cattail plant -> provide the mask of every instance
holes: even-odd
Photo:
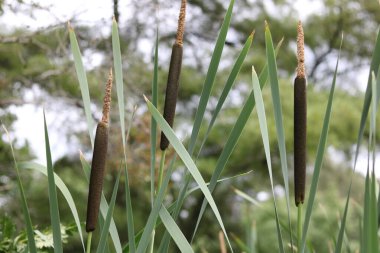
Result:
[[[98,123],[96,131],[92,162],[91,167],[91,171],[89,189],[88,201],[87,208],[86,231],[91,232],[95,230],[98,217],[101,195],[102,190],[105,167],[107,151],[108,141],[108,130],[109,116],[111,100],[111,93],[113,77],[112,74],[112,70],[110,70],[108,80],[106,86],[105,94],[103,102],[103,113],[101,121]]]
[[[181,5],[178,23],[177,33],[175,42],[172,48],[172,51],[170,63],[167,82],[166,93],[163,117],[168,123],[171,127],[173,126],[178,92],[179,84],[179,80],[181,71],[183,50],[183,40],[185,24],[186,4],[186,0],[182,0]],[[170,143],[163,132],[161,132],[160,150],[165,151]]]
[[[304,35],[301,22],[299,20],[297,31],[297,56],[298,62],[297,71],[297,75],[294,82],[294,174],[295,196],[295,202],[296,206],[304,202],[305,192],[306,154],[306,143],[307,121],[307,105],[306,82],[305,72],[304,55]]]

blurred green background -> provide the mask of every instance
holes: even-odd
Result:
[[[128,144],[128,161],[132,199],[137,232],[143,227],[150,210],[149,144],[150,116],[143,101],[143,93],[149,97],[152,77],[153,52],[156,30],[159,34],[159,108],[162,109],[171,46],[175,36],[179,0],[160,1],[142,0],[138,1],[106,0],[83,11],[58,9],[54,1],[37,2],[22,0],[1,0],[0,7],[0,120],[9,129],[16,148],[17,161],[36,160],[44,164],[42,108],[47,112],[49,130],[52,136],[52,149],[55,170],[71,190],[82,220],[84,221],[87,198],[87,187],[79,160],[80,149],[90,161],[91,151],[79,89],[68,40],[66,23],[69,19],[76,32],[88,71],[93,117],[97,122],[100,118],[103,89],[112,60],[110,29],[113,15],[119,22],[123,60],[127,118],[127,124],[134,106],[138,107]],[[253,0],[236,0],[232,21],[211,101],[216,101],[236,57],[250,33],[255,30],[254,42],[236,83],[199,157],[197,164],[207,182],[243,103],[251,90],[250,74],[252,64],[259,72],[265,63],[264,20],[269,21],[274,43],[284,39],[278,58],[284,126],[290,167],[292,171],[293,135],[293,99],[292,86],[296,65],[296,24],[299,19],[303,21],[306,50],[306,69],[308,77],[308,176],[312,173],[314,160],[341,36],[344,32],[344,41],[341,54],[341,66],[339,70],[326,157],[323,167],[309,236],[310,244],[319,252],[328,252],[333,248],[352,170],[352,160],[371,55],[380,19],[380,6],[377,1],[329,0],[290,1],[284,0],[257,1]],[[246,230],[254,228],[257,233],[257,252],[275,252],[277,247],[273,208],[269,192],[270,187],[263,147],[256,115],[253,113],[224,171],[224,178],[250,171],[247,175],[223,182],[214,193],[228,232],[246,242]],[[202,1],[188,0],[183,65],[175,125],[175,129],[182,140],[187,141],[215,40],[228,4],[227,0]],[[23,231],[23,220],[10,149],[5,133],[1,132],[0,147],[0,243],[4,243],[7,231],[11,240]],[[41,232],[50,227],[46,177],[29,171],[22,171],[22,182],[25,188],[33,222]],[[360,172],[354,175],[352,199],[347,227],[347,235],[352,249],[358,249],[360,220],[364,180]],[[109,198],[122,154],[116,102],[111,115],[111,134],[105,191]],[[218,234],[219,228],[212,213],[206,212],[194,244],[196,252],[219,252]],[[263,92],[267,113],[277,196],[281,199],[284,193],[280,176],[279,160],[270,92],[267,86]],[[191,236],[202,200],[201,193],[196,193],[186,200],[179,222],[186,236]],[[121,188],[114,216],[122,241],[127,242],[124,193]],[[179,162],[167,195],[167,204],[178,194],[180,179],[185,168]],[[68,208],[60,194],[61,222],[68,227],[74,223]],[[79,238],[70,233],[64,252],[76,252],[81,248]],[[233,188],[239,189],[260,202],[261,206],[252,205],[236,195]],[[365,171],[366,148],[364,142],[357,170]],[[208,105],[206,122],[210,119],[217,102]],[[285,219],[285,202],[280,200],[280,216]],[[200,133],[204,134],[208,126],[205,122]],[[170,150],[167,161],[175,154]],[[295,206],[292,211],[295,219]]]

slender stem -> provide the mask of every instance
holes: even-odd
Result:
[[[165,161],[166,152],[166,148],[165,150],[163,150],[161,154],[161,158],[159,172],[159,176],[157,185],[156,194],[158,193],[161,187],[162,182],[163,178],[163,173]],[[148,253],[153,253],[154,247],[155,233],[155,229],[153,229],[151,236],[151,240]]]
[[[162,150],[161,162],[160,160],[159,176],[157,188],[157,193],[160,190],[163,178],[164,165],[165,163],[166,150],[164,150],[163,152]]]
[[[155,234],[155,230],[153,230],[151,236],[151,241],[149,247],[148,253],[153,253],[154,247]]]
[[[87,246],[86,253],[90,253],[91,251],[91,244],[92,236],[92,232],[90,232],[88,233],[87,242]]]
[[[298,244],[298,248],[297,252],[301,252],[301,248],[302,232],[302,208],[303,204],[301,203],[299,203],[298,206],[298,210],[297,229],[297,236]]]

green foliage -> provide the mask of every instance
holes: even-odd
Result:
[[[2,215],[0,223],[0,253],[18,253],[25,252],[28,246],[28,242],[26,230],[19,233],[17,233],[16,225],[15,225],[10,217],[6,215]],[[53,238],[53,234],[51,228],[47,228],[43,230],[34,229],[34,238],[36,243],[36,247],[39,253],[48,253],[53,252],[54,245]],[[75,235],[76,229],[76,225],[67,226],[61,225],[62,243],[67,244],[71,238]]]
[[[292,185],[291,169],[292,155],[292,86],[287,78],[279,78],[278,74],[293,71],[295,57],[291,49],[291,39],[286,40],[284,49],[276,62],[272,39],[267,29],[265,37],[262,21],[268,13],[264,5],[259,6],[263,10],[252,23],[242,13],[237,22],[232,19],[233,0],[230,3],[205,79],[201,70],[187,65],[183,70],[179,109],[185,112],[182,117],[193,125],[188,151],[173,130],[165,122],[159,112],[166,68],[160,69],[158,60],[159,40],[157,36],[152,82],[149,68],[137,51],[125,58],[129,65],[123,67],[124,59],[121,55],[132,48],[118,33],[117,23],[113,21],[112,44],[103,41],[96,46],[96,50],[113,50],[119,111],[117,116],[113,115],[112,122],[119,126],[113,133],[119,144],[114,146],[109,165],[114,168],[122,156],[124,177],[114,169],[110,171],[101,204],[100,233],[94,235],[94,241],[100,240],[98,251],[135,252],[155,251],[160,243],[160,252],[175,251],[175,246],[169,246],[170,236],[182,252],[218,252],[217,230],[222,229],[231,250],[254,252],[287,252],[296,223],[295,211],[289,205],[289,189]],[[368,176],[366,182],[360,177],[353,180],[354,189],[351,204],[343,188],[350,184],[348,168],[339,168],[325,152],[327,146],[343,152],[347,160],[352,159],[352,146],[359,140],[353,133],[359,132],[371,142],[371,137],[378,138],[379,134],[373,127],[365,128],[366,111],[361,112],[362,97],[339,90],[334,91],[337,74],[335,69],[332,91],[309,84],[308,139],[308,164],[316,160],[314,172],[308,172],[310,193],[302,239],[303,247],[308,251],[328,252],[335,248],[335,242],[353,250],[358,250],[360,239],[364,251],[378,251],[376,181]],[[80,251],[74,240],[83,242],[80,221],[84,207],[73,208],[74,199],[79,202],[86,193],[90,166],[81,154],[80,160],[86,177],[78,176],[79,161],[59,160],[53,167],[45,122],[47,166],[43,170],[49,175],[47,184],[35,175],[23,173],[20,178],[28,191],[25,196],[31,206],[30,217],[44,228],[52,218],[52,228],[40,230],[34,229],[36,245],[42,252],[69,250]],[[64,96],[83,97],[80,106],[85,108],[88,134],[92,140],[93,103],[102,96],[97,79],[106,72],[100,67],[88,72],[84,67],[78,46],[91,47],[89,42],[77,42],[73,30],[69,32],[81,89],[80,91],[71,69],[67,74],[50,74],[57,64],[63,70],[69,61],[59,61],[43,50],[41,45],[52,48],[68,34],[61,30],[39,34],[25,47],[17,44],[0,45],[0,66],[7,74],[5,79],[0,74],[0,87],[5,87],[0,98],[15,97],[21,88],[11,87],[7,83],[47,84],[45,89],[54,95],[64,91]],[[308,36],[305,40],[318,61],[324,59],[339,47],[335,35],[329,42],[315,43],[342,29],[352,28],[347,37],[349,41],[342,49],[342,57],[354,62],[374,53],[364,42],[353,48],[372,34],[375,29],[368,29],[361,35],[357,29],[377,21],[374,4],[359,3],[360,13],[372,19],[348,21],[356,12],[352,1],[342,0],[347,9],[336,8],[336,1],[325,1],[328,11],[305,22]],[[236,64],[218,71],[223,56],[222,51],[229,42],[226,38],[230,23],[233,30],[244,33],[256,26],[257,39],[253,57],[249,57],[252,38],[248,39]],[[0,236],[0,252],[23,252],[27,244],[27,234],[22,230],[18,220],[14,221],[1,213]],[[173,148],[168,151],[169,165],[162,163],[163,183],[155,181],[157,125],[168,135]],[[280,17],[270,17],[274,41],[280,40],[283,33],[295,36],[295,20],[290,14]],[[130,117],[130,126],[127,130],[124,123],[132,103],[138,103],[143,109],[141,93],[150,93],[151,82],[153,103],[148,102],[148,113]],[[222,2],[216,1],[207,5],[204,1],[193,0],[188,2],[199,7],[203,13],[217,12],[210,15],[212,21],[225,12]],[[244,74],[249,71],[252,62],[264,71],[259,81],[254,74],[255,95]],[[246,103],[228,103],[230,91],[238,93],[240,97],[247,97]],[[254,173],[219,183],[222,173],[235,176],[252,169]],[[252,203],[237,202],[231,186],[241,189],[240,195]],[[8,151],[1,153],[0,160],[6,162],[1,166],[9,167],[12,156]],[[46,218],[47,198],[39,203],[40,195],[45,197],[48,186],[51,215]],[[73,191],[63,191],[63,197],[55,193],[55,188],[63,189],[61,177]],[[273,199],[256,201],[257,196],[272,190]],[[351,221],[345,228],[340,222],[340,211],[346,203],[343,216]],[[179,175],[178,167],[189,173],[179,182],[171,179]],[[250,115],[259,97],[261,102],[258,106],[259,120]],[[268,74],[266,66],[268,60],[271,89],[262,89]],[[366,189],[364,210],[357,204],[362,198],[362,189]],[[8,200],[15,198],[15,187],[6,191]],[[247,0],[236,3],[238,10],[250,5]],[[371,93],[368,88],[364,108],[369,108]],[[277,186],[285,187],[285,197],[275,191]],[[200,190],[189,193],[188,188],[193,182]],[[78,228],[80,234],[67,245],[71,236]],[[187,106],[198,97],[200,102],[188,110]],[[106,199],[112,186],[113,190],[110,206]],[[266,172],[268,167],[272,167],[270,179],[270,188]],[[325,46],[328,50],[318,59],[319,50]],[[75,226],[64,226],[73,220],[69,211],[74,214]],[[7,150],[7,145],[0,139],[0,150]],[[11,169],[7,169],[4,177],[12,179]],[[279,5],[290,6],[288,1],[275,1]],[[315,33],[321,23],[328,28]],[[6,209],[14,212],[18,208],[11,204]],[[90,34],[87,29],[77,28],[82,34]],[[13,119],[8,116],[1,121],[12,123]],[[372,125],[378,120],[373,109]],[[337,241],[336,235],[339,224],[342,228]],[[189,239],[196,233],[200,235],[193,242]],[[119,179],[125,184],[118,192]],[[16,148],[17,157],[25,151]],[[211,104],[218,104],[214,114],[210,114],[214,109]],[[242,64],[246,55],[250,64]],[[311,73],[321,65],[316,62]],[[359,235],[358,228],[363,228],[363,236]],[[194,151],[199,151],[196,160],[193,156]],[[109,247],[110,237],[115,248]],[[358,219],[363,219],[363,227],[359,224]],[[188,120],[195,113],[195,121]],[[176,161],[176,152],[182,161]],[[328,100],[326,113],[323,108]],[[205,209],[208,203],[212,210]],[[153,122],[149,130],[149,119]],[[131,132],[132,140],[127,139]],[[261,136],[265,146],[263,150]],[[18,215],[11,213],[12,218]]]

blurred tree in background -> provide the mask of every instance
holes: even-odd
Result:
[[[299,12],[294,1],[282,0],[263,1],[239,0],[235,4],[233,17],[222,61],[212,96],[218,97],[235,58],[249,34],[255,29],[254,43],[235,86],[202,152],[197,163],[207,181],[210,177],[216,161],[225,143],[226,137],[251,89],[250,74],[252,64],[259,70],[265,65],[264,20],[269,21],[274,41],[284,40],[278,58],[288,155],[292,156],[293,116],[292,82],[296,65],[295,45],[296,35],[296,23],[300,17],[304,25],[306,49],[306,67],[309,78],[308,127],[308,150],[310,167],[315,155],[328,94],[326,88],[330,86],[342,31],[345,37],[341,54],[342,61],[335,98],[329,140],[330,149],[321,176],[326,178],[323,182],[340,182],[319,188],[319,200],[330,197],[319,204],[323,206],[315,215],[317,219],[323,219],[323,210],[341,210],[342,203],[333,201],[332,195],[342,200],[348,186],[350,162],[358,128],[362,102],[363,73],[368,67],[378,25],[380,21],[380,7],[377,1],[328,0],[304,1],[305,5],[312,4],[317,8],[306,14]],[[72,153],[60,158],[55,163],[56,172],[64,179],[75,198],[80,213],[84,218],[85,206],[78,203],[86,203],[87,189],[84,178],[75,176],[81,171],[78,148],[88,155],[91,150],[86,128],[77,129],[69,114],[79,115],[82,126],[85,121],[79,88],[68,42],[67,20],[57,18],[55,22],[43,24],[42,28],[28,28],[27,24],[17,29],[7,24],[7,20],[0,18],[0,120],[8,127],[16,144],[16,156],[20,161],[34,158],[35,154],[28,143],[20,143],[12,126],[17,120],[15,108],[31,104],[52,111],[59,117],[66,117],[65,123],[59,129],[64,138],[76,140]],[[131,177],[132,196],[134,205],[137,231],[143,226],[149,211],[149,137],[150,117],[146,110],[141,94],[150,94],[153,49],[157,27],[159,34],[159,107],[162,108],[169,57],[169,49],[173,42],[180,1],[124,1],[110,0],[103,5],[113,6],[113,13],[119,21],[127,102],[126,106],[128,122],[134,105],[138,105],[137,114],[132,124],[128,160]],[[243,216],[256,224],[257,230],[275,236],[273,219],[267,213],[271,207],[269,201],[263,201],[263,208],[248,206],[236,197],[231,189],[232,185],[256,198],[269,188],[264,153],[257,120],[253,113],[225,170],[224,176],[230,176],[253,170],[249,175],[225,182],[217,188],[215,195],[223,217],[231,217],[226,220],[227,229],[239,237],[244,238],[244,221],[239,218]],[[178,107],[175,128],[185,141],[188,136],[214,43],[228,4],[227,0],[202,1],[198,0],[189,0],[185,39],[185,49],[180,91],[180,103]],[[87,68],[94,119],[99,119],[103,88],[112,60],[112,49],[109,29],[112,19],[101,20],[95,25],[79,21],[74,14],[70,20],[76,31]],[[0,148],[0,214],[16,217],[15,221],[18,226],[22,225],[21,213],[18,209],[18,196],[10,151],[5,135],[1,131]],[[34,223],[42,227],[50,225],[47,214],[46,178],[27,172],[23,176]],[[113,182],[122,153],[116,103],[111,114],[111,137],[108,182]],[[0,17],[11,12],[29,16],[38,20],[38,12],[49,12],[49,7],[23,0],[9,1],[0,1]],[[191,231],[202,199],[200,194],[189,197],[181,216],[180,225],[187,231]],[[275,175],[280,175],[273,115],[269,88],[264,90]],[[201,227],[199,234],[205,235],[196,239],[197,246],[215,253],[214,245],[208,245],[209,238],[216,238],[217,226],[211,213],[206,212],[207,226]],[[337,216],[324,227],[313,230],[315,242],[334,232],[338,222]],[[258,238],[258,252],[273,252],[272,244]],[[123,209],[126,203],[119,203],[115,213],[115,220],[123,225]],[[69,223],[72,219],[68,213],[68,207],[61,203],[62,223]],[[169,192],[175,196],[179,188],[178,181],[174,179]],[[123,242],[127,240],[124,227],[120,227]],[[355,235],[354,223],[347,230]],[[354,194],[354,198],[359,202],[362,196]],[[354,185],[361,186],[361,176]],[[338,156],[343,157],[338,161],[332,158]],[[202,127],[207,127],[208,117]],[[215,104],[208,107],[210,113]],[[311,7],[304,6],[303,11]]]

